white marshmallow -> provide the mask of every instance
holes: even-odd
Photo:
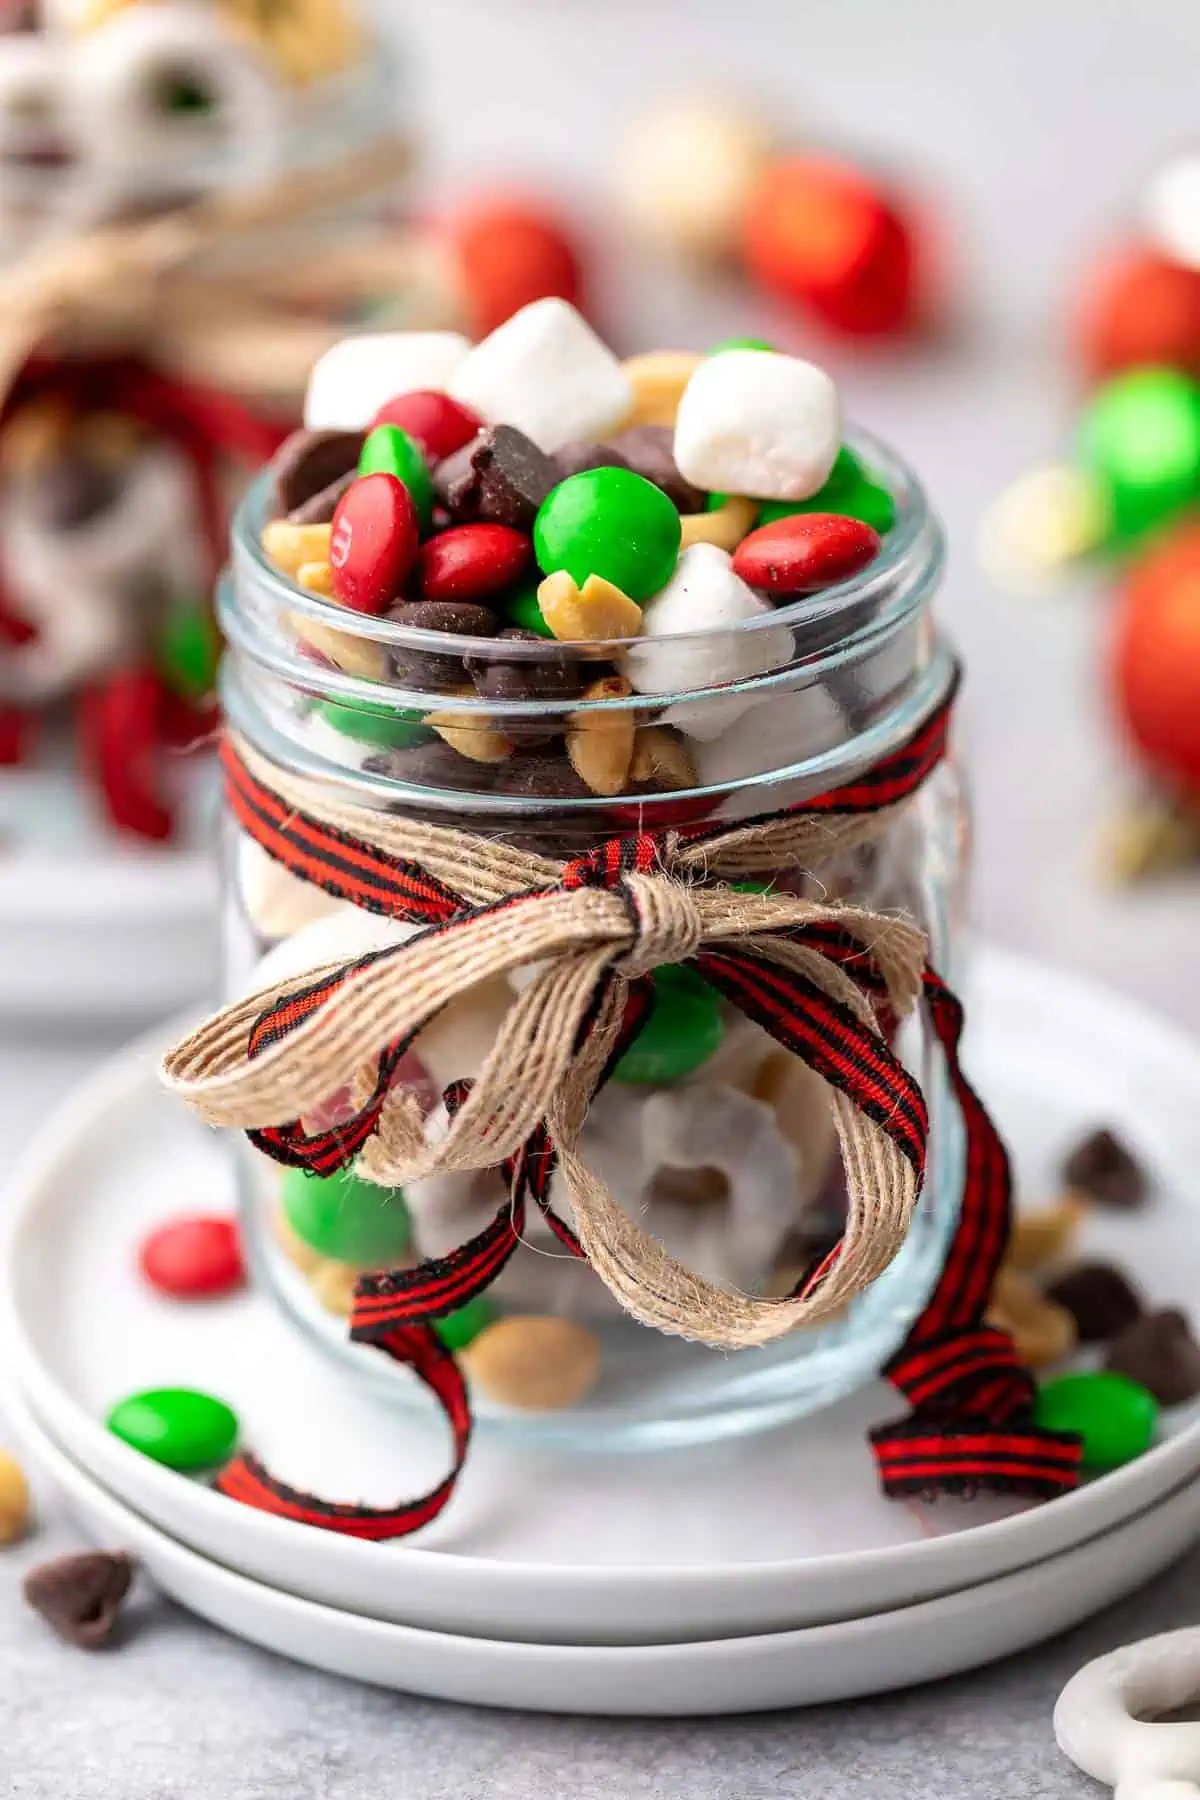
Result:
[[[452,396],[477,411],[490,423],[506,423],[524,432],[548,453],[573,440],[601,438],[625,420],[633,405],[632,389],[620,363],[571,305],[558,298],[545,298],[523,308],[472,349],[455,370],[448,386]]]
[[[242,991],[247,995],[329,964],[348,962],[376,950],[407,941],[418,930],[417,926],[364,911],[348,902],[336,902],[333,911],[275,945],[257,963],[243,984]]]
[[[421,389],[445,390],[453,373],[471,348],[468,338],[454,331],[414,331],[363,335],[339,340],[317,360],[310,377],[304,411],[304,424],[311,429],[365,429],[381,406],[397,395]]]
[[[272,857],[252,838],[245,834],[239,834],[236,853],[236,875],[238,891],[245,914],[260,936],[272,939],[288,938],[340,908],[344,904],[334,899],[321,888],[294,875]]]
[[[1166,257],[1192,270],[1200,270],[1200,152],[1193,152],[1170,161],[1152,179],[1147,190],[1143,207],[1143,215],[1153,243]]]
[[[835,384],[823,370],[804,360],[774,353],[731,349],[702,361],[683,390],[676,421],[674,455],[681,473],[698,487],[760,498],[782,500],[807,498],[821,488],[831,470],[842,440],[841,408]]]
[[[745,703],[735,721],[726,724],[719,736],[698,737],[693,755],[699,786],[718,786],[781,770],[832,749],[846,737],[849,728],[840,707],[824,687],[816,684],[799,691],[789,690]],[[765,789],[761,784],[739,789],[724,800],[718,812],[721,818],[744,817],[785,807],[800,795],[798,784],[785,782]],[[678,708],[670,708],[663,718],[671,723]]]
[[[730,555],[715,545],[700,543],[683,550],[671,580],[648,601],[643,611],[643,633],[624,657],[624,672],[635,689],[643,693],[670,693],[715,687],[769,672],[789,662],[793,649],[792,632],[785,624],[738,632],[738,624],[763,617],[773,610],[734,573]],[[740,695],[715,700],[683,701],[664,716],[691,737],[704,740],[722,733],[753,701]],[[685,633],[705,633],[701,638],[680,635]]]

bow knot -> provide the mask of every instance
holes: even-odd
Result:
[[[634,944],[613,966],[629,980],[650,974],[660,965],[682,963],[692,958],[701,946],[705,933],[705,920],[691,888],[666,876],[634,873],[623,877],[620,893],[626,902],[635,933]]]

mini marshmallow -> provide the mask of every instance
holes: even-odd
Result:
[[[361,430],[367,428],[382,405],[399,394],[424,389],[443,390],[471,347],[469,339],[454,331],[415,331],[365,335],[341,339],[319,358],[310,375],[303,421],[309,429]]]
[[[825,687],[815,684],[801,690],[789,690],[745,702],[733,721],[724,721],[720,735],[701,734],[673,717],[687,706],[668,708],[663,721],[678,724],[697,741],[693,756],[699,787],[718,786],[783,769],[830,750],[847,736],[849,728],[842,710]],[[763,788],[761,783],[736,790],[721,803],[718,815],[722,819],[744,817],[785,807],[801,796],[801,784],[786,781]]]
[[[808,498],[825,483],[842,442],[841,410],[836,385],[823,370],[804,360],[774,353],[731,349],[705,359],[690,378],[681,398],[675,428],[674,455],[680,472],[697,487],[765,499],[796,500]]]
[[[272,947],[251,970],[240,990],[248,995],[329,964],[348,962],[379,949],[407,941],[419,929],[416,925],[366,912],[348,902],[337,902],[334,910]]]
[[[770,672],[790,661],[793,648],[792,630],[784,625],[762,627],[741,633],[733,629],[741,622],[762,617],[773,610],[733,572],[731,555],[713,544],[700,543],[683,550],[671,580],[645,604],[642,635],[623,658],[623,671],[635,689],[643,693],[663,693],[715,687]],[[670,709],[666,718],[690,736],[703,740],[723,732],[752,702],[741,695],[716,700],[686,701]],[[707,633],[705,637],[689,638],[678,634]]]
[[[288,938],[343,906],[317,885],[301,880],[273,858],[251,837],[239,833],[236,851],[236,883],[242,906],[249,921],[262,937],[278,940]]]
[[[548,453],[574,440],[600,440],[626,420],[633,406],[633,391],[620,363],[570,304],[558,298],[544,298],[523,308],[472,349],[454,371],[447,391],[493,424],[505,423],[522,431]]]

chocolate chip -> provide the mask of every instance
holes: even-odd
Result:
[[[1119,1138],[1108,1129],[1099,1129],[1084,1139],[1065,1161],[1062,1172],[1064,1185],[1104,1205],[1129,1210],[1141,1206],[1147,1198],[1147,1180],[1143,1169]]]
[[[289,514],[356,467],[366,435],[360,431],[323,430],[315,431],[302,428],[291,433],[275,454],[271,464],[276,511],[280,516]]]
[[[338,502],[357,477],[357,468],[352,468],[287,513],[288,522],[298,524],[322,524],[331,522]]]
[[[526,642],[540,645],[543,651],[537,658],[504,660],[499,657],[469,656],[464,659],[466,670],[481,697],[497,701],[530,701],[572,698],[581,692],[584,684],[584,673],[578,660],[565,649],[531,631],[518,627],[507,627],[498,633],[496,642]]]
[[[386,616],[391,621],[408,627],[460,637],[492,637],[498,629],[500,619],[489,607],[466,602],[440,601],[415,601],[393,606]],[[448,645],[446,654],[406,647],[392,647],[387,651],[392,670],[399,680],[437,691],[466,682],[467,672],[463,659]]]
[[[109,1639],[132,1580],[134,1564],[125,1553],[89,1552],[61,1557],[34,1568],[26,1576],[22,1588],[27,1603],[44,1618],[57,1635],[70,1644],[85,1649],[97,1649]]]
[[[673,429],[664,425],[643,424],[630,427],[614,436],[609,447],[619,452],[629,467],[666,493],[682,514],[704,511],[707,498],[706,492],[696,487],[682,476],[675,461]]]
[[[573,442],[556,450],[554,459],[558,466],[561,479],[566,479],[573,475],[600,468],[618,468],[629,469],[631,465],[623,454],[612,445],[582,440]]]
[[[1143,1309],[1140,1297],[1124,1275],[1112,1265],[1097,1262],[1077,1265],[1066,1272],[1046,1288],[1047,1297],[1068,1310],[1076,1320],[1080,1342],[1105,1342],[1116,1337],[1140,1317]]]
[[[517,797],[551,800],[593,798],[593,792],[576,772],[565,755],[547,755],[543,753],[515,754],[505,765],[505,791]]]
[[[490,791],[495,785],[495,765],[483,764],[463,756],[439,736],[419,743],[375,752],[364,759],[363,769],[414,786],[452,792]],[[485,834],[495,829],[495,819],[488,816],[455,811],[454,824],[463,830],[477,830]]]
[[[1182,1311],[1175,1309],[1166,1309],[1146,1315],[1128,1327],[1110,1348],[1106,1367],[1140,1383],[1163,1405],[1179,1405],[1200,1395],[1200,1348]]]
[[[523,433],[507,424],[488,428],[451,457],[439,464],[434,474],[435,490],[458,522],[490,521],[529,531],[541,503],[562,478],[557,464]]]

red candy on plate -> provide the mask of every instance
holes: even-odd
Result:
[[[544,297],[557,296],[577,306],[581,305],[582,275],[578,249],[560,220],[541,203],[520,195],[481,196],[459,210],[447,221],[447,230],[458,259],[461,282],[474,336],[482,338],[527,304]]]
[[[881,537],[874,529],[858,519],[830,513],[794,514],[754,530],[742,541],[733,555],[733,571],[750,586],[781,597],[812,593],[847,580],[872,561],[881,547]]]
[[[353,482],[337,504],[332,520],[330,556],[333,590],[338,601],[354,610],[373,615],[381,615],[400,592],[416,560],[419,547],[419,522],[416,508],[408,489],[394,474],[376,471]]]
[[[454,526],[428,540],[420,550],[418,569],[421,598],[433,601],[475,601],[501,591],[524,573],[534,557],[531,538],[510,526],[485,522]]]
[[[385,424],[395,425],[406,431],[419,443],[431,462],[442,461],[471,441],[484,428],[484,422],[478,415],[443,392],[432,390],[418,390],[393,397],[380,408],[372,421],[372,429]]]
[[[238,1229],[235,1219],[214,1215],[196,1215],[177,1218],[157,1228],[144,1240],[139,1253],[140,1268],[149,1285],[175,1298],[211,1298],[231,1291],[241,1285],[245,1272]]]

